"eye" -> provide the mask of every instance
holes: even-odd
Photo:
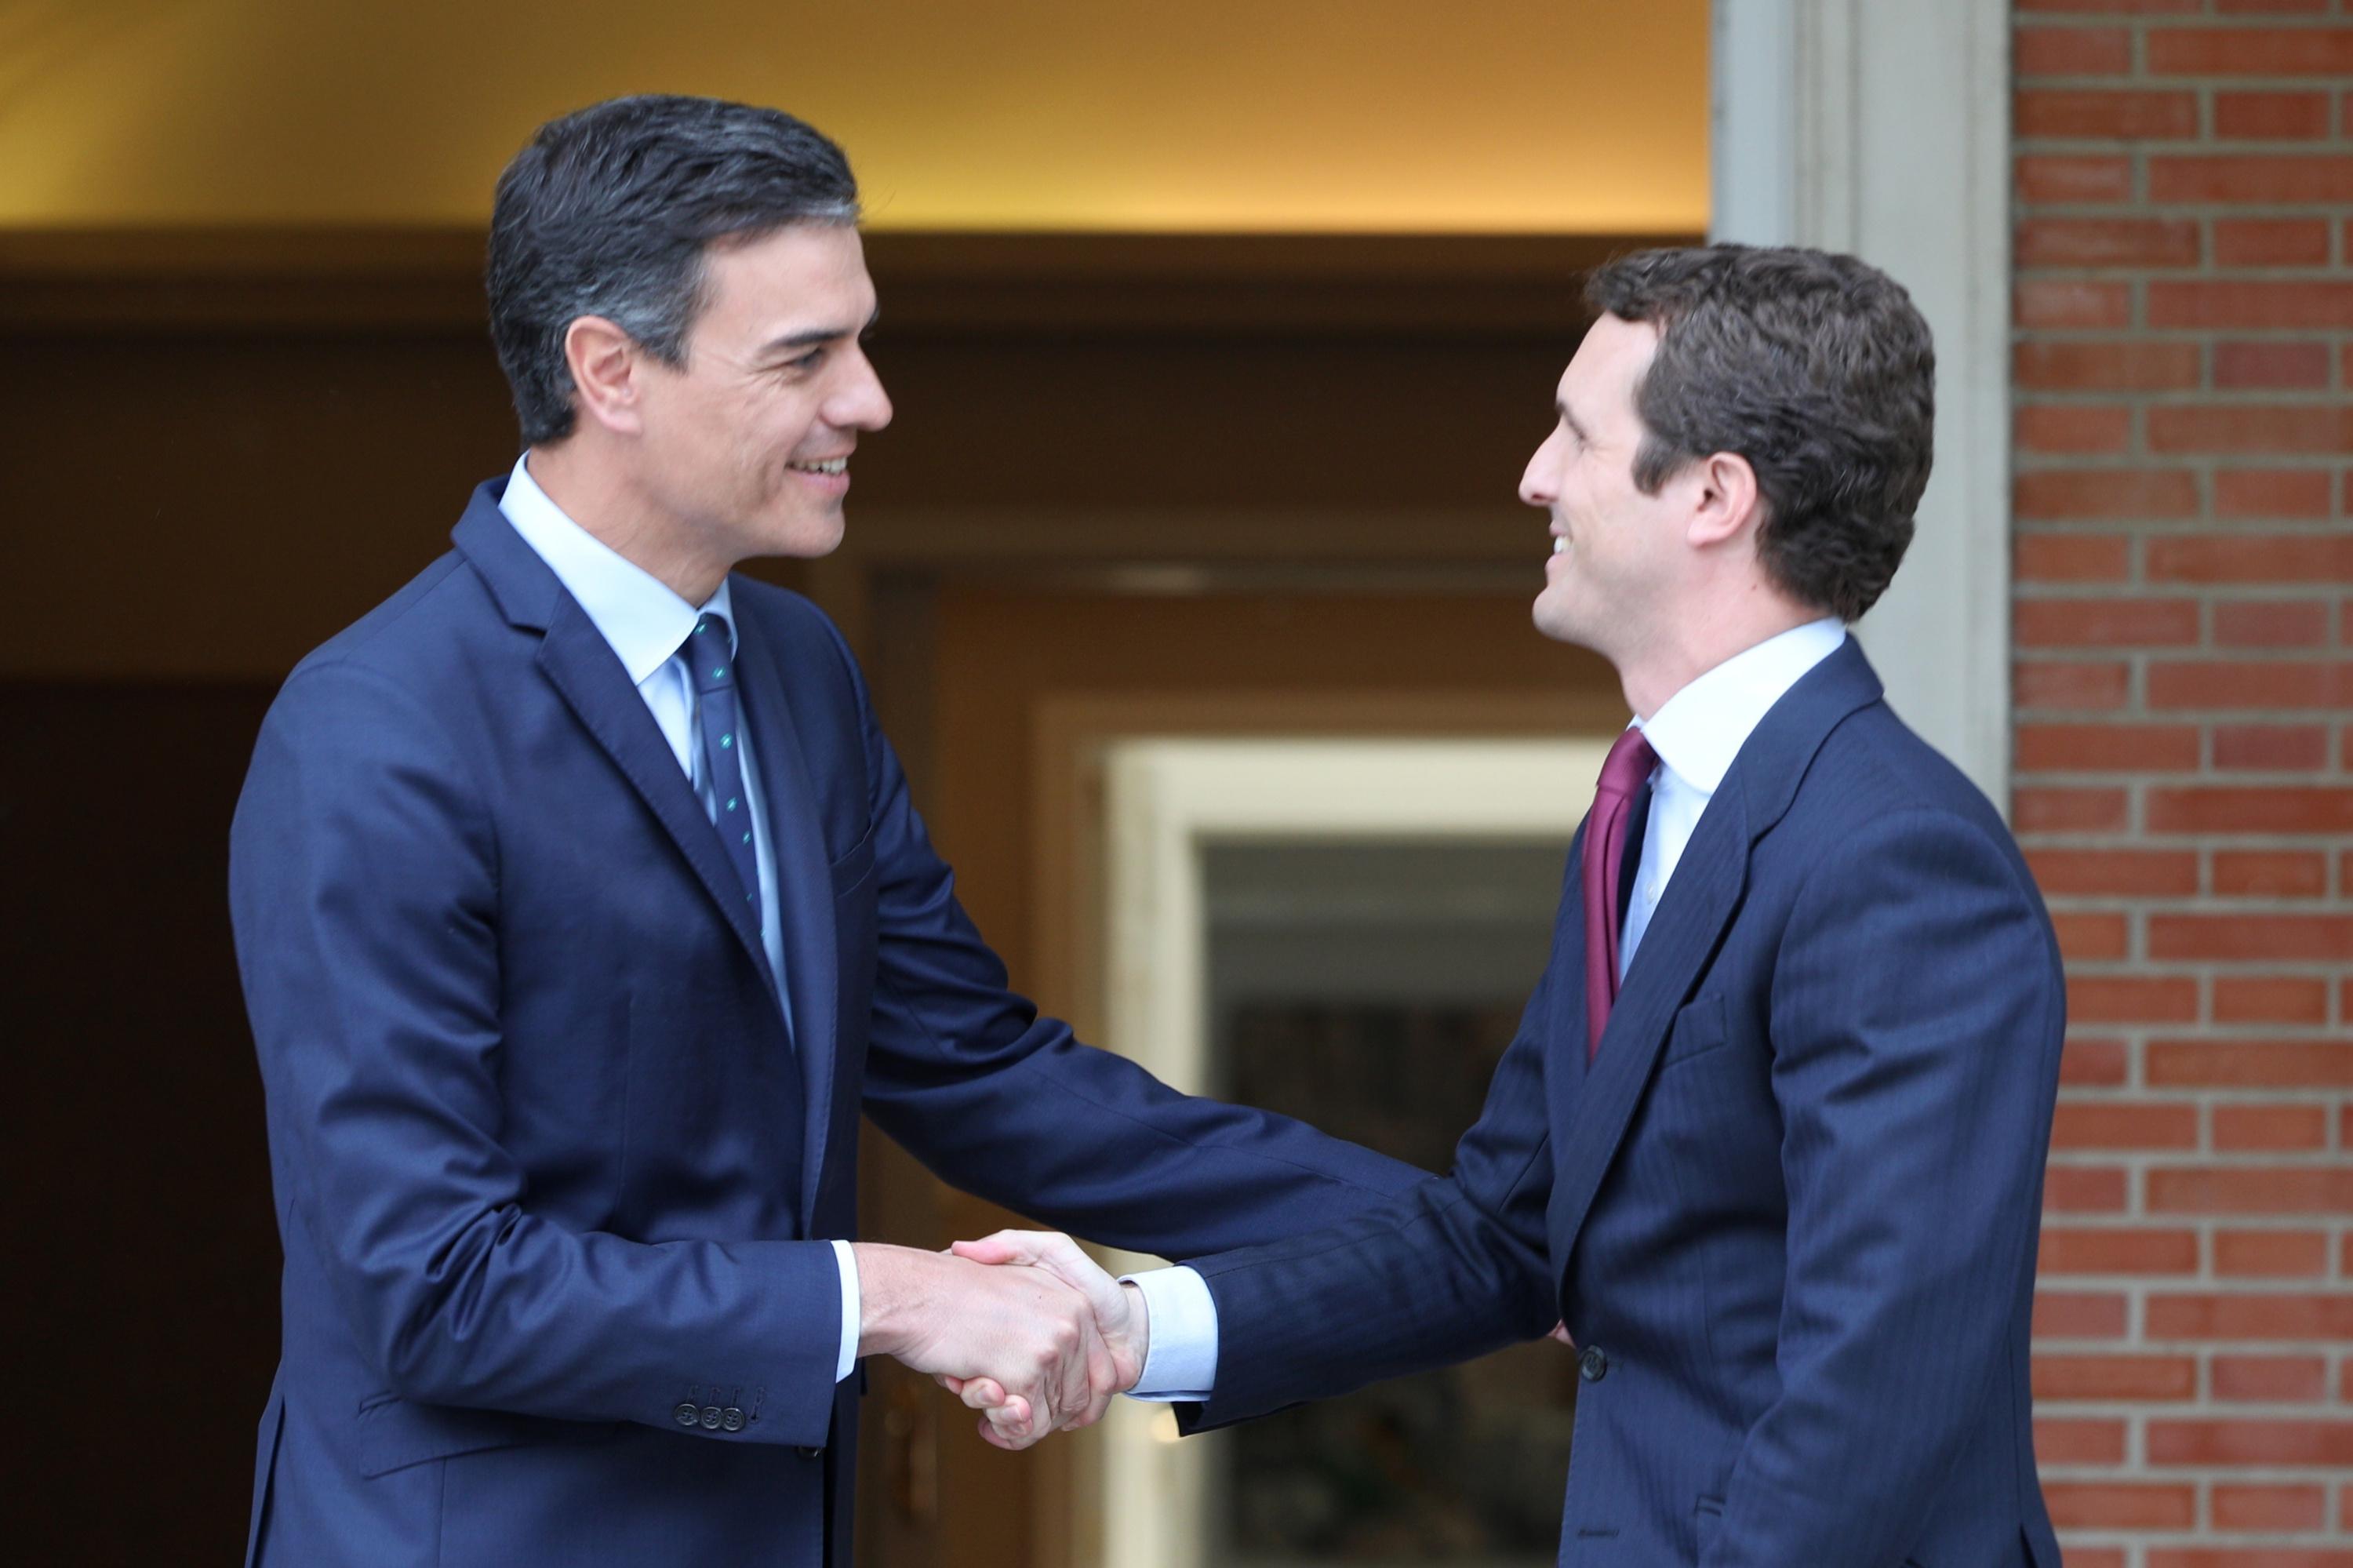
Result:
[[[821,345],[786,362],[786,368],[797,371],[813,369],[822,362],[826,351]]]

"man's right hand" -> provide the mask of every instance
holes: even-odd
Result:
[[[877,1244],[854,1243],[861,1307],[859,1354],[888,1354],[916,1371],[955,1380],[986,1379],[1005,1395],[987,1412],[987,1430],[998,1446],[1021,1449],[1059,1430],[1086,1425],[1101,1418],[1114,1393],[1134,1383],[1140,1369],[1106,1341],[1088,1298],[1044,1268],[991,1267],[961,1257]]]

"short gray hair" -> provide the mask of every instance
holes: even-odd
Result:
[[[525,445],[560,440],[573,431],[576,408],[563,343],[571,323],[586,314],[607,318],[664,364],[682,365],[691,329],[702,304],[705,255],[715,242],[755,238],[796,223],[852,224],[859,216],[857,185],[841,149],[809,125],[779,111],[710,99],[643,94],[600,102],[544,124],[505,169],[496,187],[486,272],[492,338],[511,387]]]

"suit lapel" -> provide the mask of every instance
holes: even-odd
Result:
[[[1699,986],[1743,897],[1753,844],[1782,819],[1824,741],[1844,718],[1881,698],[1882,686],[1852,637],[1793,685],[1750,734],[1695,828],[1631,963],[1598,1052],[1587,1066],[1581,908],[1567,916],[1569,945],[1559,956],[1550,1069],[1560,1066],[1564,1092],[1552,1097],[1556,1168],[1547,1216],[1555,1265],[1565,1269],[1588,1212],[1657,1064],[1674,1016]]]
[[[1745,889],[1750,837],[1741,792],[1726,788],[1711,799],[1637,949],[1598,1050],[1581,1077],[1560,1139],[1547,1219],[1556,1263],[1564,1265],[1595,1193],[1619,1147],[1664,1044],[1673,1015],[1684,1004],[1711,959]],[[1576,992],[1574,1012],[1558,1015],[1560,1054],[1584,1058],[1585,1034],[1582,919],[1578,919],[1577,983],[1561,990]]]
[[[755,906],[742,896],[742,884],[684,771],[621,664],[585,611],[565,594],[554,608],[538,656],[540,667],[650,810],[692,868],[716,909],[738,938],[775,996],[775,981],[760,938]]]
[[[738,686],[746,700],[754,761],[759,772],[776,863],[786,977],[805,1096],[804,1174],[801,1189],[804,1225],[812,1222],[826,1151],[837,1063],[837,948],[830,870],[813,784],[780,666],[758,620],[744,610],[745,596],[737,596]]]

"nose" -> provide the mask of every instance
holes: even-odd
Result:
[[[1559,448],[1562,439],[1561,434],[1556,429],[1533,453],[1524,471],[1518,493],[1524,503],[1541,508],[1549,508],[1558,497]]]
[[[892,405],[870,358],[860,348],[848,357],[842,379],[827,403],[825,413],[827,422],[839,429],[877,432],[888,425],[893,414]]]

